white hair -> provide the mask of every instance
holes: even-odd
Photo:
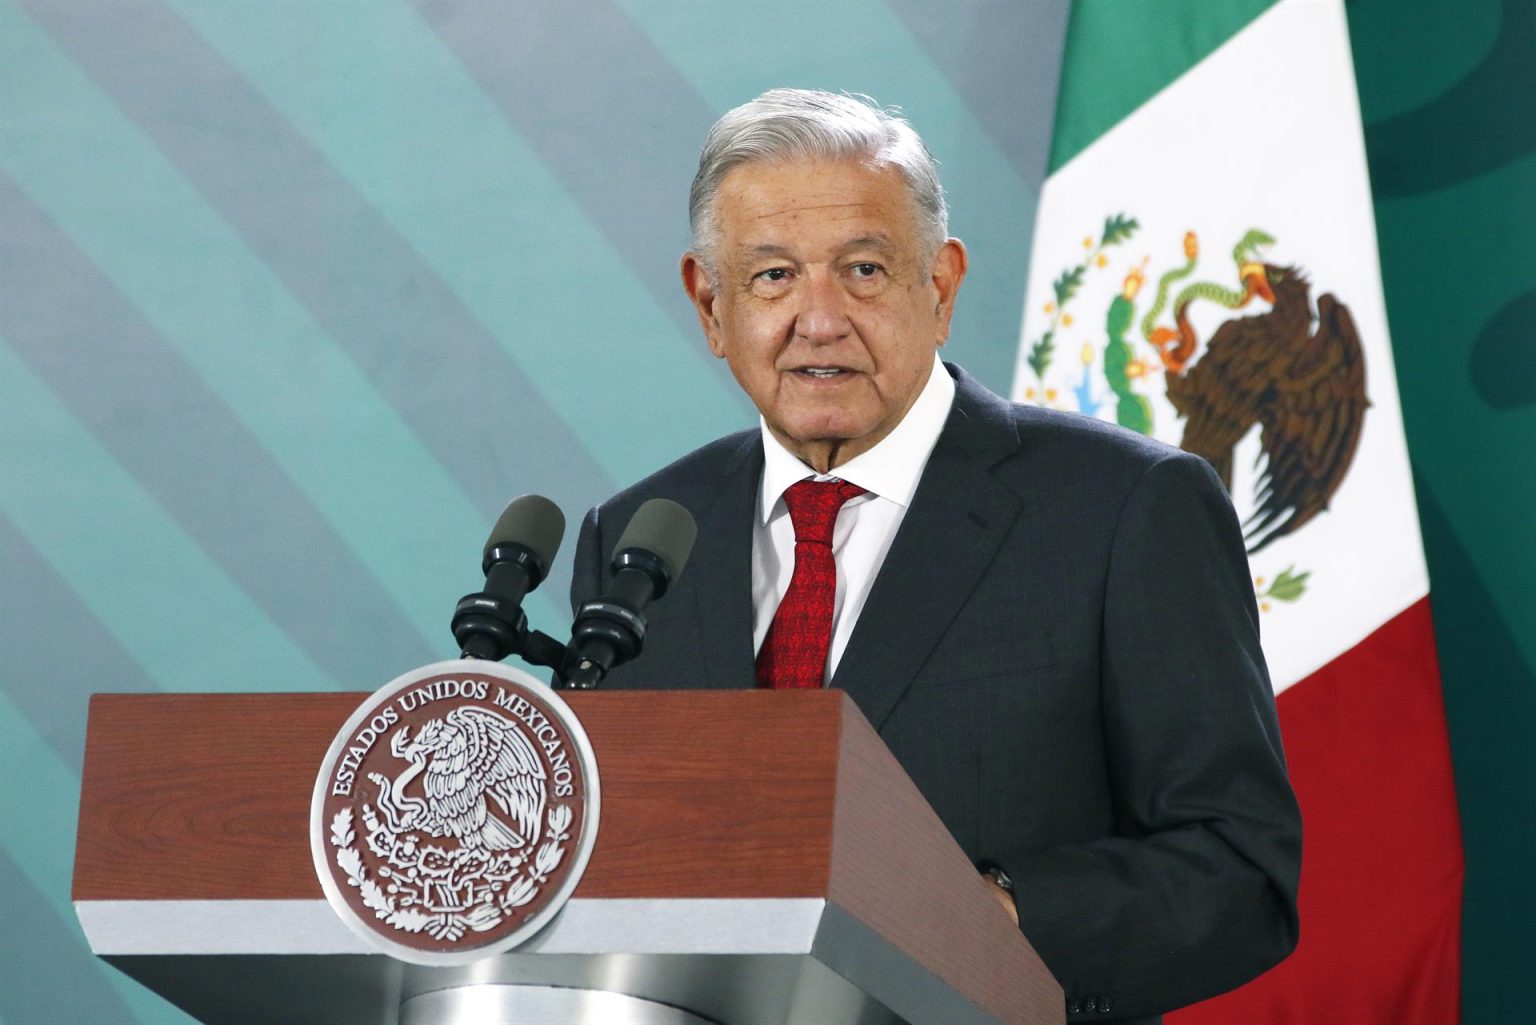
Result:
[[[711,277],[715,276],[718,235],[715,201],[721,183],[730,171],[741,164],[854,159],[897,168],[906,183],[912,197],[922,260],[928,263],[948,236],[948,212],[936,164],[920,136],[895,108],[882,108],[867,96],[838,94],[822,91],[781,88],[770,90],[724,114],[711,128],[700,155],[699,167],[690,189],[689,214],[693,251]]]

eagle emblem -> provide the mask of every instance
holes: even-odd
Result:
[[[1317,295],[1302,268],[1266,257],[1277,239],[1258,227],[1244,232],[1216,271],[1200,276],[1201,246],[1195,231],[1184,234],[1182,258],[1150,282],[1151,252],[1124,267],[1101,322],[1074,316],[1073,304],[1095,273],[1111,266],[1113,251],[1124,248],[1141,227],[1137,219],[1118,213],[1106,219],[1100,234],[1083,239],[1084,256],[1054,278],[1043,331],[1025,346],[1020,363],[1034,380],[1022,379],[1016,398],[1109,419],[1144,434],[1159,436],[1207,459],[1244,513],[1243,528],[1250,557],[1302,529],[1325,512],[1349,472],[1360,443],[1369,406],[1364,349],[1349,308],[1330,291]],[[1298,600],[1309,576],[1290,566],[1268,583],[1256,577],[1261,603]],[[1080,377],[1065,381],[1056,359],[1058,343],[1076,322],[1082,335]],[[1240,445],[1257,433],[1257,461],[1241,492],[1235,463]]]
[[[1363,349],[1350,312],[1332,293],[1319,296],[1313,318],[1309,281],[1298,267],[1264,263],[1249,272],[1258,278],[1254,290],[1272,304],[1267,312],[1226,321],[1212,335],[1203,355],[1190,368],[1166,375],[1166,395],[1184,421],[1180,447],[1208,459],[1230,491],[1233,483],[1233,456],[1236,445],[1253,426],[1259,425],[1264,464],[1256,482],[1255,507],[1243,524],[1250,554],[1256,554],[1278,539],[1296,532],[1324,510],[1346,475],[1358,447],[1368,406]]]
[[[424,724],[413,739],[404,725],[391,738],[391,753],[410,766],[390,780],[380,773],[369,773],[379,788],[377,807],[397,834],[418,830],[434,837],[455,837],[471,850],[500,851],[519,849],[538,842],[546,796],[546,775],[530,740],[515,723],[500,713],[472,706],[462,706]],[[410,796],[407,788],[419,778],[424,798]]]
[[[550,918],[575,886],[595,838],[597,781],[590,745],[570,710],[551,689],[516,669],[492,663],[457,661],[427,666],[384,687],[359,709],[337,737],[317,780],[310,832],[317,870],[330,901],[353,930],[401,959],[427,964],[461,963],[515,945]]]

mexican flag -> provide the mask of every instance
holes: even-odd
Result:
[[[1196,4],[1076,4],[1069,33],[1056,131],[1056,167],[1042,191],[1012,397],[1115,422],[1203,455],[1223,474],[1247,534],[1251,569],[1290,769],[1305,819],[1300,945],[1292,957],[1251,985],[1174,1015],[1176,1023],[1387,1022],[1403,1025],[1454,1022],[1458,1017],[1462,850],[1418,519],[1400,411],[1347,24],[1342,0],[1211,0]]]

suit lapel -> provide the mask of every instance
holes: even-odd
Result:
[[[959,372],[954,406],[926,467],[916,493],[874,583],[831,684],[846,690],[877,729],[890,714],[979,582],[1018,515],[1021,499],[987,472],[997,461],[1017,451],[1018,440],[1009,405]]]
[[[692,510],[699,528],[697,542],[684,575],[693,610],[690,618],[696,630],[700,672],[695,674],[700,687],[711,689],[751,687],[755,685],[751,591],[752,532],[763,459],[760,435],[755,431],[743,434],[741,444],[727,461],[720,478],[703,482],[703,498],[694,501]]]

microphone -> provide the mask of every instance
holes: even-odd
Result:
[[[495,524],[484,548],[482,568],[487,577],[484,591],[467,595],[458,602],[450,625],[464,657],[497,661],[514,652],[521,652],[528,639],[527,617],[520,606],[525,596],[545,580],[566,528],[563,514],[553,502],[541,495],[522,495],[509,503]]]
[[[564,678],[571,688],[588,689],[595,687],[612,667],[628,661],[640,654],[646,630],[643,608],[651,601],[661,598],[683,572],[698,532],[693,516],[681,505],[666,499],[651,499],[638,508],[616,545],[611,565],[614,577],[606,595],[583,605],[578,612],[572,630],[571,654]]]

